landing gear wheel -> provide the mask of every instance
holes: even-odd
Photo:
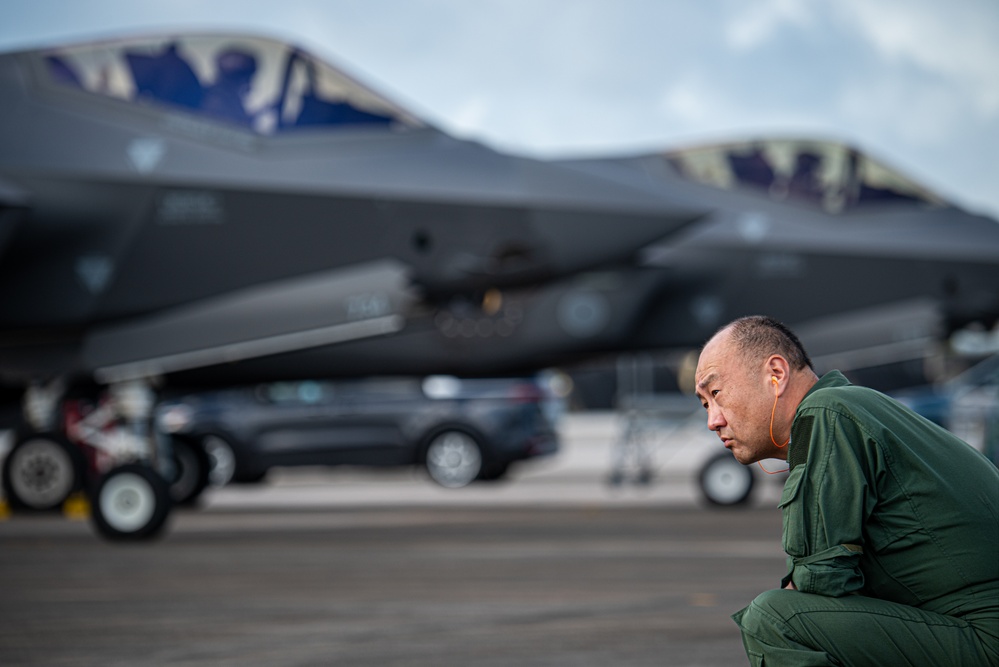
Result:
[[[220,436],[214,435],[207,435],[201,440],[202,447],[209,458],[209,482],[214,486],[220,487],[226,485],[234,479],[236,468],[236,456],[234,450],[227,440]]]
[[[102,478],[94,491],[92,503],[92,519],[97,532],[106,539],[117,541],[150,539],[158,535],[164,527],[171,507],[169,486],[152,468],[139,464],[128,464],[113,469]]]
[[[449,488],[459,488],[467,485],[476,479],[483,469],[482,451],[475,438],[464,432],[456,430],[446,430],[434,436],[427,447],[425,461],[426,468],[431,478],[440,485]]]
[[[16,443],[7,456],[2,472],[4,493],[13,508],[34,511],[46,511],[59,508],[73,492],[81,488],[86,465],[84,457],[80,449],[58,434],[52,433],[37,433],[26,436]]]
[[[754,478],[752,470],[738,462],[730,453],[726,452],[716,455],[707,461],[701,470],[699,477],[700,488],[706,500],[712,505],[725,506],[734,506],[748,503],[754,484]]]
[[[177,505],[194,505],[209,484],[210,462],[209,456],[196,442],[183,438],[174,436],[171,441],[176,469],[176,477],[170,485],[170,493],[173,503]]]

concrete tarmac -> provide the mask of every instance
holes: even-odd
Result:
[[[87,522],[54,515],[16,515],[0,523],[0,665],[84,666],[183,665],[297,666],[316,665],[538,665],[664,665],[714,667],[747,664],[737,628],[729,617],[764,589],[776,587],[784,569],[776,484],[761,483],[749,508],[712,510],[701,503],[692,480],[664,465],[649,485],[608,486],[608,454],[573,438],[555,460],[519,468],[508,482],[453,490],[436,489],[420,473],[302,470],[277,474],[262,487],[229,487],[208,493],[201,508],[174,511],[166,535],[151,543],[115,544],[97,539]]]

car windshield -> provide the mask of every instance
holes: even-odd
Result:
[[[795,201],[833,213],[842,213],[864,207],[888,204],[935,206],[946,205],[943,199],[899,173],[844,144],[825,141],[783,140],[775,139],[716,145],[673,151],[664,154],[666,161],[684,177],[716,187],[727,189],[740,189],[765,195],[774,200]]]
[[[293,46],[265,38],[216,35],[147,38],[86,44],[43,52],[45,74],[50,82],[133,103],[188,113],[242,127],[267,135],[310,128],[327,130],[346,126],[387,127],[423,127],[416,117],[351,78],[341,70]]]

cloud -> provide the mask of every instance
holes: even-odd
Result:
[[[661,95],[660,108],[666,115],[682,122],[693,123],[702,123],[711,114],[711,110],[718,107],[718,100],[711,99],[714,95],[714,91],[705,88],[696,81],[686,80],[671,86]]]
[[[935,0],[839,0],[836,5],[842,17],[867,39],[877,51],[890,60],[912,64],[928,74],[958,82],[962,87],[961,93],[973,101],[975,111],[986,117],[999,117],[999,16],[994,7],[975,0],[946,3],[945,18],[941,17],[941,5]]]
[[[741,52],[752,50],[773,39],[781,28],[788,25],[799,28],[806,27],[814,23],[808,4],[795,0],[767,0],[763,2],[736,5],[742,9],[731,14],[725,24],[724,33],[727,46],[734,51]]]
[[[964,113],[960,99],[945,81],[919,82],[889,75],[868,78],[858,84],[845,87],[836,102],[836,109],[848,126],[869,131],[874,130],[913,146],[943,145],[951,141],[960,127]]]
[[[483,96],[473,96],[463,100],[450,115],[449,120],[450,125],[449,129],[457,135],[463,136],[476,133],[485,125],[493,109],[490,100]]]

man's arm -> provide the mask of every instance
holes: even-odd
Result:
[[[863,526],[875,501],[874,491],[867,482],[873,447],[854,421],[833,410],[814,407],[802,413],[810,427],[797,437],[809,437],[808,462],[796,466],[787,480],[781,503],[784,519],[783,547],[788,554],[788,572],[782,582],[782,587],[835,597],[858,592],[865,583],[859,566],[863,548]]]

